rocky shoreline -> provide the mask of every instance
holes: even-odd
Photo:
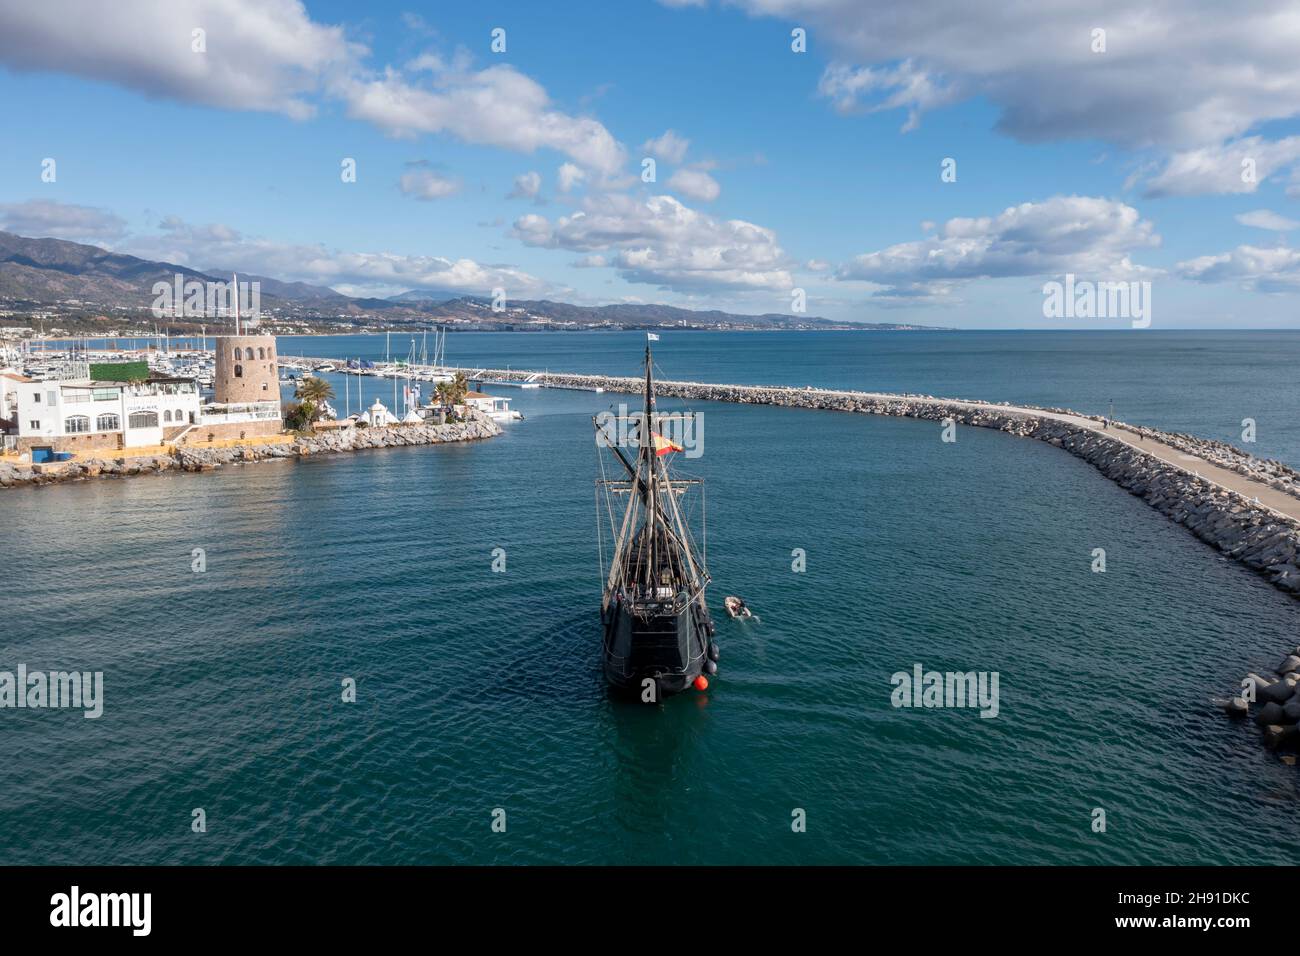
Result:
[[[487,416],[476,413],[465,422],[439,425],[400,425],[372,428],[340,428],[301,437],[286,436],[284,441],[211,448],[185,446],[174,449],[171,455],[158,455],[130,458],[120,456],[75,460],[56,468],[0,462],[0,487],[35,486],[96,478],[133,476],[171,471],[197,472],[210,471],[226,465],[305,457],[370,449],[403,447],[479,440],[500,435],[501,428]]]
[[[1300,681],[1300,646],[1275,668],[1276,677],[1268,677],[1251,672],[1242,680],[1240,692],[1223,703],[1224,710],[1230,717],[1243,718],[1250,716],[1250,707],[1255,705],[1254,721],[1261,729],[1265,746],[1271,750],[1285,752],[1279,755],[1282,761],[1293,766],[1297,763],[1296,751],[1300,749],[1300,694],[1296,693]]]

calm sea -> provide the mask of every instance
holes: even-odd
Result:
[[[595,544],[593,415],[624,396],[501,388],[526,415],[500,438],[474,445],[391,450],[178,475],[6,491],[0,498],[0,540],[10,598],[0,633],[0,668],[103,670],[105,713],[96,721],[71,711],[0,710],[0,863],[1283,863],[1295,859],[1296,772],[1263,751],[1255,728],[1229,722],[1211,704],[1249,669],[1270,667],[1297,642],[1300,606],[1057,448],[974,428],[943,444],[933,423],[702,402],[704,455],[681,467],[706,479],[711,603],[738,592],[759,614],[750,624],[720,618],[721,672],[711,689],[649,707],[609,699],[598,669],[600,575]],[[1296,333],[665,333],[655,353],[663,377],[880,389],[1061,405],[1175,429],[1239,442],[1243,417],[1257,421],[1258,453],[1300,464]],[[447,359],[457,364],[636,374],[642,334],[452,334]],[[914,668],[998,672],[1001,711],[893,709],[890,675]],[[281,353],[383,358],[385,336],[281,340]],[[392,402],[391,383],[369,380],[365,399]],[[357,703],[340,701],[342,679],[356,679]],[[1106,549],[1107,573],[1089,571],[1096,547]],[[193,809],[206,811],[207,833],[191,831]],[[392,336],[390,353],[406,355],[411,337]],[[1107,832],[1092,832],[1094,809],[1106,810]],[[205,550],[207,571],[191,571],[194,548]],[[793,549],[807,553],[805,572],[791,571]],[[794,811],[805,811],[807,832],[791,832]],[[506,572],[492,572],[496,548],[505,549]]]

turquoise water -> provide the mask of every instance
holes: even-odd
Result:
[[[705,454],[682,467],[707,479],[712,604],[740,592],[761,617],[748,625],[720,618],[721,674],[707,694],[689,693],[654,708],[609,699],[599,674],[592,415],[622,396],[504,389],[528,418],[497,439],[468,446],[403,449],[176,475],[7,491],[0,499],[0,548],[10,575],[0,666],[104,670],[106,707],[99,721],[60,711],[1,710],[0,863],[1220,863],[1294,860],[1297,773],[1263,751],[1254,728],[1228,722],[1210,703],[1250,669],[1270,666],[1296,643],[1300,606],[1066,454],[1046,445],[975,428],[944,445],[933,423],[703,402]],[[667,335],[656,354],[665,376],[889,388],[1087,406],[1063,378],[1147,400],[1144,412],[1207,420],[1219,396],[1245,367],[1262,422],[1295,400],[1271,363],[1295,360],[1296,336],[1232,337],[1236,365],[1225,372],[1222,347],[1167,332],[1161,363],[1143,367],[1122,342],[1080,347],[1081,374],[1052,342],[960,333],[938,345],[892,345],[875,335],[856,359],[828,336],[729,336],[711,361],[706,338]],[[632,372],[639,336],[450,336],[452,361]],[[894,710],[889,675],[913,666],[1000,673],[1000,716],[986,721],[971,710]],[[804,349],[839,355],[821,375]],[[1107,549],[1107,574],[1089,572],[1093,547]],[[341,678],[357,679],[357,703],[340,702]],[[1107,809],[1107,833],[1090,831],[1092,808]],[[208,833],[190,832],[193,808],[206,809]],[[793,548],[807,551],[807,572],[790,571]],[[194,547],[206,549],[207,572],[190,571]],[[807,811],[807,833],[791,832],[793,809]],[[491,832],[493,809],[506,810],[506,833]],[[507,572],[491,572],[496,547],[507,550]],[[918,372],[906,387],[892,361]]]

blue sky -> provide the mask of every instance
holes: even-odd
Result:
[[[793,288],[806,290],[809,315],[973,327],[1128,327],[1127,317],[1070,321],[1044,317],[1042,284],[1069,271],[1088,281],[1150,281],[1154,327],[1295,327],[1300,260],[1288,240],[1300,217],[1300,65],[1300,14],[1265,1],[1228,16],[1194,2],[1149,4],[1140,18],[1109,0],[1080,15],[1052,2],[990,15],[953,1],[927,7],[765,0],[724,3],[421,4],[216,0],[141,1],[112,12],[83,0],[48,0],[36,9],[0,11],[0,89],[8,129],[0,150],[0,229],[67,238],[213,270],[235,268],[372,295],[424,288],[592,303],[642,301],[749,312],[790,312]],[[535,172],[538,195],[520,195],[515,179]],[[641,181],[641,160],[656,154],[656,182]],[[807,53],[791,51],[793,28],[807,30]],[[356,159],[357,182],[340,181],[343,158]],[[492,29],[506,29],[506,53],[490,50]],[[956,182],[940,181],[943,159],[956,159]],[[56,159],[57,180],[42,182],[42,159]],[[1256,164],[1256,180],[1242,182],[1241,159]],[[192,50],[192,28],[205,29],[205,50]],[[1106,50],[1096,51],[1096,27],[1106,28]]]

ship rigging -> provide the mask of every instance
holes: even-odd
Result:
[[[704,553],[697,548],[690,524],[683,512],[686,496],[696,490],[704,500],[701,479],[673,478],[669,466],[673,453],[683,448],[662,434],[663,418],[656,413],[651,350],[646,346],[644,409],[635,419],[635,459],[628,458],[617,436],[627,433],[607,414],[595,418],[597,446],[611,449],[623,478],[597,480],[598,523],[604,591],[601,608],[603,630],[603,669],[608,682],[617,689],[638,692],[647,703],[693,686],[703,691],[717,670],[718,650],[704,592],[711,581]],[[612,545],[608,567],[603,559],[606,521]],[[705,518],[701,507],[701,538]],[[601,455],[602,475],[606,457]]]

